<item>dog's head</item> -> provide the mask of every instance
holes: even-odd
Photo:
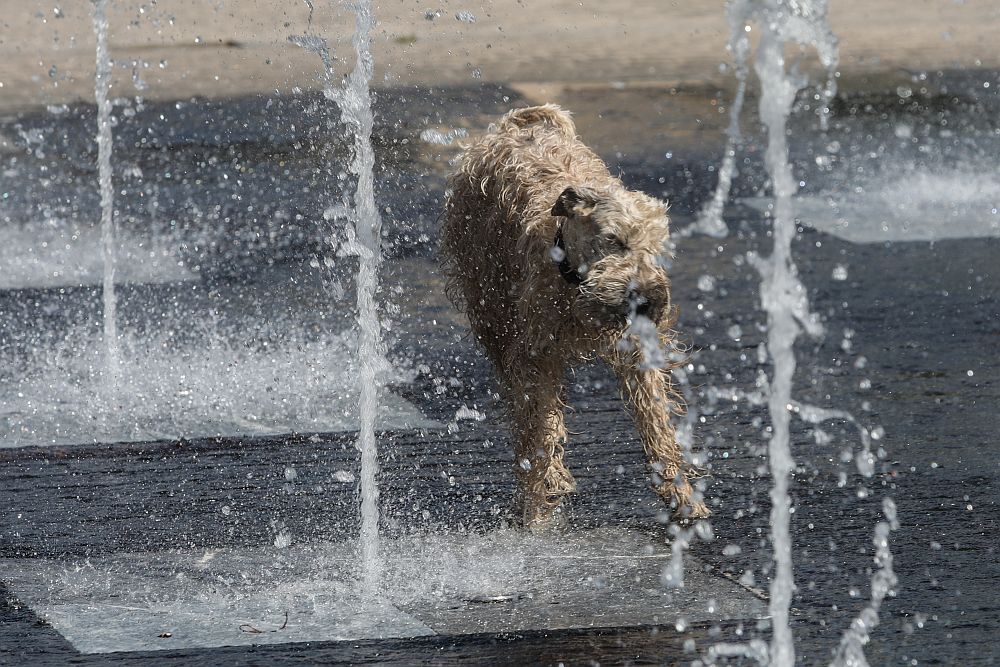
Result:
[[[669,232],[665,203],[647,195],[614,186],[598,188],[571,186],[561,192],[550,213],[559,219],[553,245],[553,257],[563,278],[578,287],[575,308],[589,320],[598,320],[613,326],[620,325],[633,310],[658,323],[670,310],[669,282],[664,263]]]

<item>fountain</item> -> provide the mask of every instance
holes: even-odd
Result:
[[[386,366],[381,335],[381,323],[376,298],[379,280],[378,273],[381,262],[381,218],[374,197],[375,154],[372,145],[373,117],[370,83],[374,71],[371,49],[371,31],[376,23],[371,4],[366,0],[352,6],[355,16],[355,30],[352,40],[356,58],[354,67],[341,87],[335,86],[332,57],[325,39],[311,34],[290,36],[288,41],[319,56],[324,68],[321,79],[325,97],[336,105],[353,138],[353,155],[348,169],[356,180],[352,210],[339,205],[328,208],[324,215],[328,219],[339,217],[348,221],[347,237],[338,249],[340,256],[354,255],[358,258],[356,307],[357,311],[359,372],[358,376],[360,420],[357,447],[361,454],[360,495],[360,557],[363,569],[363,587],[368,598],[374,598],[380,586],[382,566],[379,544],[378,444],[375,429],[377,422],[383,370]],[[315,7],[311,0],[306,0],[311,28]],[[330,237],[331,245],[337,245],[335,237]]]
[[[692,239],[676,261],[675,296],[684,317],[680,332],[703,349],[685,353],[659,349],[649,320],[631,321],[646,364],[685,363],[673,373],[689,406],[677,438],[696,467],[710,468],[716,480],[695,485],[715,511],[713,524],[656,526],[662,511],[650,496],[627,421],[619,421],[614,387],[589,367],[568,381],[570,455],[581,488],[569,510],[566,534],[531,535],[503,523],[511,480],[505,437],[482,360],[459,317],[446,305],[430,248],[452,140],[478,132],[478,122],[526,101],[541,88],[487,83],[493,75],[473,50],[455,48],[457,82],[427,84],[400,64],[434,62],[424,57],[426,27],[448,36],[489,35],[492,54],[520,38],[499,18],[403,8],[379,16],[367,0],[331,19],[319,2],[254,44],[221,41],[244,33],[226,17],[225,31],[186,27],[168,69],[213,52],[255,60],[256,75],[274,77],[259,89],[210,100],[157,88],[155,60],[142,95],[112,94],[108,17],[121,18],[116,3],[94,0],[99,194],[87,174],[93,172],[92,107],[55,104],[2,120],[5,244],[0,302],[10,310],[0,323],[0,456],[10,512],[0,525],[2,587],[83,653],[309,643],[331,652],[394,638],[413,654],[447,645],[457,660],[502,633],[526,661],[565,650],[566,658],[614,663],[626,651],[666,660],[785,666],[831,660],[832,667],[862,667],[888,652],[883,637],[901,636],[931,606],[912,592],[916,558],[889,550],[902,516],[887,495],[879,516],[867,500],[938,468],[902,449],[887,455],[874,419],[903,428],[882,391],[894,373],[922,373],[918,336],[909,358],[872,350],[884,343],[866,331],[802,346],[805,336],[875,325],[841,306],[873,271],[861,259],[899,259],[878,252],[897,221],[900,225],[934,206],[995,237],[997,189],[984,167],[935,180],[926,170],[870,170],[871,127],[839,111],[853,96],[854,79],[828,119],[834,77],[803,96],[804,78],[788,55],[798,44],[830,71],[838,66],[825,0],[730,0],[726,12],[735,79],[717,185],[691,229],[716,239]],[[601,152],[628,184],[661,195],[659,136],[692,169],[662,189],[678,219],[697,211],[705,144],[685,148],[713,93],[679,87],[565,86],[585,136],[605,136]],[[663,104],[691,95],[695,102],[644,147],[617,146],[660,120]],[[758,165],[762,143],[739,123],[759,77],[769,182]],[[764,215],[723,216],[731,191],[770,183],[773,196],[741,201]],[[915,238],[968,237],[929,216]],[[891,186],[881,192],[842,176],[860,165]],[[906,144],[923,129],[891,126],[876,142]],[[993,381],[980,365],[960,368],[964,390]],[[741,252],[768,234],[775,247],[765,258]],[[931,279],[919,294],[933,305],[937,293],[955,286]],[[902,640],[910,656],[932,642],[915,632]],[[389,84],[373,92],[373,47]],[[627,105],[643,97],[658,100],[656,118]],[[981,308],[986,290],[976,291],[976,271],[965,307]],[[889,192],[885,216],[870,218],[871,202]],[[895,565],[911,589],[897,603]],[[227,77],[215,63],[185,74]],[[817,407],[857,399],[860,412]],[[955,385],[930,387],[947,407]],[[163,19],[162,2],[132,23]],[[944,541],[946,565],[966,554]],[[976,497],[939,513],[987,505]],[[960,132],[950,115],[941,146]],[[798,427],[816,437],[815,448],[799,442]],[[797,603],[835,612],[795,614]],[[923,479],[950,491],[952,478]],[[821,284],[810,306],[805,285]],[[323,65],[322,92],[310,78]],[[967,207],[941,206],[939,194]]]
[[[807,310],[804,286],[799,282],[791,256],[791,242],[796,230],[791,199],[796,189],[787,157],[786,124],[798,87],[785,73],[784,51],[786,42],[795,37],[789,33],[791,6],[775,2],[759,16],[762,34],[755,61],[755,67],[762,86],[760,109],[762,119],[768,130],[768,145],[765,159],[772,182],[776,206],[772,219],[774,246],[770,261],[757,260],[756,265],[762,276],[761,303],[768,316],[768,351],[774,368],[770,388],[769,410],[773,429],[769,445],[769,459],[773,484],[771,495],[771,539],[774,552],[775,570],[771,581],[769,607],[772,618],[773,636],[770,648],[770,664],[776,667],[791,667],[795,664],[793,639],[789,621],[793,584],[790,520],[791,501],[788,491],[789,478],[794,466],[791,452],[789,429],[792,382],[796,364],[793,347],[802,326],[817,336],[821,330]]]
[[[713,195],[700,211],[695,224],[684,230],[683,234],[700,233],[717,238],[724,238],[728,233],[728,227],[722,217],[724,208],[729,197],[736,168],[736,155],[741,141],[740,120],[745,100],[747,77],[747,61],[750,49],[749,34],[751,27],[749,21],[753,14],[752,4],[759,0],[729,0],[725,9],[730,30],[728,49],[734,60],[734,72],[737,82],[736,92],[729,110],[729,124],[726,131],[727,138],[722,163],[718,171],[718,179]],[[835,37],[823,19],[823,25],[810,26],[809,31],[815,30],[815,37],[802,36],[816,46],[821,50],[821,59],[827,73],[826,83],[820,90],[820,103],[818,110],[821,131],[825,132],[829,129],[830,103],[836,95],[838,57]],[[827,4],[825,0],[808,11],[819,13],[825,16]],[[788,8],[797,7],[794,3],[789,3]]]
[[[370,0],[362,0],[353,7],[356,14],[355,34],[352,40],[356,54],[356,64],[342,92],[333,96],[333,100],[339,105],[344,122],[354,131],[354,155],[349,169],[357,178],[354,214],[356,249],[359,260],[357,279],[357,314],[360,333],[358,351],[360,366],[358,380],[360,387],[360,426],[357,446],[361,452],[360,492],[361,496],[361,552],[364,588],[368,595],[375,595],[380,584],[382,564],[379,549],[379,504],[377,476],[379,468],[375,430],[380,390],[380,373],[384,358],[382,350],[380,317],[375,300],[381,256],[381,218],[374,199],[374,176],[375,158],[372,144],[373,116],[369,84],[373,75],[373,61],[371,53],[371,32],[375,22]]]
[[[879,623],[879,612],[883,602],[895,589],[898,583],[898,579],[893,569],[893,556],[889,546],[890,532],[899,528],[895,504],[893,500],[887,497],[883,499],[882,508],[885,520],[877,523],[874,531],[875,561],[878,569],[872,574],[870,603],[851,623],[843,635],[835,656],[829,667],[869,667],[864,652],[864,647],[870,640],[870,633]]]
[[[712,197],[702,208],[695,223],[688,233],[697,232],[716,238],[724,238],[728,233],[728,227],[723,219],[723,211],[730,192],[732,182],[736,169],[736,153],[741,139],[740,120],[745,98],[747,78],[747,60],[750,46],[747,28],[748,4],[751,0],[729,0],[726,6],[726,14],[730,29],[728,48],[734,59],[734,69],[737,82],[737,89],[729,111],[730,116],[722,164],[718,171],[718,181]]]
[[[95,97],[97,108],[97,132],[101,219],[101,244],[103,259],[103,331],[105,351],[105,368],[104,387],[109,400],[114,400],[118,393],[121,376],[121,364],[117,323],[115,284],[115,243],[114,196],[112,166],[113,141],[111,121],[112,104],[109,96],[111,85],[111,60],[108,47],[108,33],[107,0],[93,0],[93,24],[96,41]]]
[[[787,126],[798,91],[808,83],[800,74],[786,72],[785,52],[790,43],[814,47],[829,76],[821,94],[820,123],[822,132],[828,129],[829,104],[836,92],[837,42],[827,22],[828,1],[800,2],[793,0],[730,0],[727,10],[731,31],[730,50],[736,59],[737,94],[732,107],[724,159],[715,193],[691,230],[722,238],[728,231],[720,215],[730,189],[739,134],[739,118],[746,87],[746,61],[749,49],[748,33],[754,21],[761,32],[753,64],[761,85],[759,108],[761,120],[767,131],[767,145],[764,160],[773,193],[772,224],[773,252],[767,260],[752,254],[749,259],[761,275],[761,304],[767,316],[767,352],[774,372],[764,385],[772,427],[768,443],[768,456],[772,480],[770,521],[774,568],[769,588],[772,638],[768,646],[757,640],[746,645],[719,644],[707,653],[710,662],[721,656],[745,656],[775,667],[790,667],[795,664],[794,638],[790,625],[790,607],[795,587],[792,568],[791,501],[788,482],[795,466],[791,448],[790,421],[793,414],[814,423],[828,419],[844,419],[858,427],[864,448],[857,458],[859,470],[868,477],[875,470],[868,432],[848,413],[799,405],[791,396],[796,365],[794,343],[802,331],[818,338],[824,331],[817,315],[810,311],[805,287],[800,280],[790,249],[796,230],[793,199],[798,189],[788,157]],[[861,647],[867,640],[869,630],[877,624],[877,613],[883,598],[895,584],[888,538],[890,526],[895,525],[895,506],[889,498],[883,502],[888,523],[882,522],[876,529],[877,561],[883,569],[872,579],[872,604],[853,625],[842,641],[835,665],[865,665]]]

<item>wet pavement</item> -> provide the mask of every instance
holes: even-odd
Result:
[[[685,557],[685,588],[670,590],[661,585],[661,571],[671,563],[671,553],[641,532],[602,529],[561,536],[528,536],[507,530],[487,537],[465,534],[397,538],[386,544],[385,591],[367,598],[358,587],[357,546],[349,542],[259,548],[201,550],[193,552],[140,552],[88,558],[85,565],[67,568],[61,560],[17,559],[2,562],[19,599],[45,618],[75,648],[85,654],[368,639],[376,639],[626,626],[649,626],[684,618],[688,624],[762,618],[767,605],[735,582],[713,575],[697,557]]]
[[[366,664],[670,664],[695,661],[714,643],[769,637],[760,609],[769,574],[766,407],[732,395],[755,390],[762,317],[757,308],[758,277],[745,253],[769,250],[765,212],[743,199],[763,182],[754,139],[727,219],[733,231],[727,239],[679,238],[672,276],[682,335],[692,346],[689,401],[696,412],[695,450],[704,456],[713,532],[694,539],[685,561],[685,588],[675,592],[659,582],[671,537],[646,482],[640,447],[605,369],[592,365],[571,376],[568,464],[578,481],[566,532],[538,545],[502,527],[513,488],[509,443],[488,366],[442,293],[432,247],[449,148],[418,141],[424,129],[475,128],[524,97],[510,88],[388,92],[382,99],[380,202],[387,207],[390,360],[406,370],[391,381],[392,397],[425,422],[383,432],[382,497],[395,585],[371,625],[387,630],[334,631],[358,615],[348,556],[357,527],[355,492],[358,462],[348,415],[339,428],[311,428],[301,415],[277,411],[295,434],[274,436],[251,424],[245,435],[0,449],[0,593],[0,663],[11,664],[277,664],[325,661]],[[826,664],[842,633],[868,601],[873,563],[872,535],[884,495],[896,500],[900,524],[890,540],[900,584],[884,605],[867,651],[870,664],[994,664],[999,660],[996,536],[999,468],[995,454],[1000,389],[1000,238],[863,242],[803,226],[793,249],[813,307],[825,320],[825,336],[799,342],[795,396],[804,403],[845,410],[878,435],[874,476],[862,476],[853,460],[861,445],[854,427],[842,419],[793,423],[794,626],[800,664]],[[123,290],[123,320],[142,335],[173,329],[174,350],[196,349],[204,334],[202,309],[255,344],[327,340],[351,327],[350,258],[324,270],[310,263],[338,222],[322,227],[323,209],[339,199],[336,176],[314,167],[339,149],[322,134],[267,138],[240,135],[238,122],[231,137],[183,132],[146,153],[123,128],[119,171],[139,165],[138,197],[124,199],[123,225],[154,237],[155,223],[201,224],[177,233],[197,247],[178,259],[191,274],[183,280],[150,281]],[[595,93],[591,90],[561,92],[580,118],[581,132],[632,185],[671,199],[675,229],[684,228],[711,187],[721,145],[711,123],[689,136],[671,134],[672,110],[710,104],[706,98],[648,90]],[[803,119],[793,153],[809,196],[850,190],[850,167],[875,165],[864,146],[893,144],[900,123],[929,128],[934,105],[898,113],[890,124],[846,100],[834,137],[819,137]],[[32,348],[76,321],[96,329],[100,290],[42,285],[3,290],[0,301],[8,315],[0,324],[9,382],[28,364]],[[7,219],[33,231],[41,199],[83,225],[94,205],[83,198],[86,147],[56,149],[65,170],[51,175],[51,198],[36,193],[5,204]],[[190,128],[232,126],[228,119],[263,114],[267,100],[243,100],[188,109]],[[26,184],[38,180],[53,161],[28,142],[13,168]],[[936,126],[920,137],[953,163],[980,159],[951,145]],[[73,137],[91,112],[81,108],[80,120],[56,120],[52,134]],[[288,115],[305,111],[315,100],[281,100]],[[324,386],[334,399],[350,402],[350,389]],[[243,233],[273,224],[263,241]],[[556,554],[544,566],[518,557]],[[270,378],[285,401],[297,393]],[[164,175],[166,166],[185,175],[178,184]],[[645,125],[655,139],[635,141]],[[979,113],[957,116],[974,127]]]

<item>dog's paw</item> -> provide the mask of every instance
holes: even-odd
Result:
[[[685,505],[678,508],[674,511],[672,518],[673,522],[685,526],[694,524],[697,521],[711,517],[712,513],[703,502],[697,502],[689,505]]]
[[[554,533],[564,532],[568,527],[568,519],[563,505],[550,508],[546,508],[546,511],[535,511],[529,514],[525,513],[523,524],[524,528],[530,532],[537,534]]]

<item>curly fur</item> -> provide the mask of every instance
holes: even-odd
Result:
[[[665,203],[641,193],[630,191],[609,172],[604,162],[578,139],[570,114],[552,104],[510,111],[479,140],[466,147],[458,169],[450,178],[442,231],[442,254],[449,298],[466,316],[496,370],[511,418],[515,450],[519,513],[527,527],[549,525],[565,496],[576,488],[574,479],[563,463],[566,434],[564,419],[564,375],[569,365],[598,356],[607,361],[619,379],[622,395],[632,413],[653,474],[654,490],[683,518],[698,518],[710,514],[688,481],[689,474],[670,419],[684,411],[666,368],[643,368],[637,346],[619,345],[628,335],[628,319],[640,307],[656,323],[663,345],[673,344],[675,311],[670,301],[669,281],[662,260],[669,232]],[[564,259],[584,277],[576,285],[559,273],[558,260]],[[559,228],[564,247],[554,249]]]

